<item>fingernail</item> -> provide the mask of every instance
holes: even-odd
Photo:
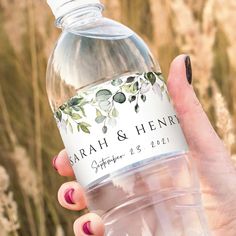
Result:
[[[185,60],[186,74],[187,79],[190,85],[191,83],[192,85],[192,71],[191,60],[189,56],[186,56]]]
[[[58,170],[56,166],[56,160],[58,156],[55,156],[52,161],[52,165],[57,172]]]
[[[88,222],[84,223],[83,228],[83,232],[88,235],[93,235],[92,231],[91,230],[91,221],[86,221]]]
[[[65,193],[64,197],[66,202],[69,204],[75,204],[75,202],[73,200],[73,194],[75,190],[72,188],[70,189],[68,189]]]

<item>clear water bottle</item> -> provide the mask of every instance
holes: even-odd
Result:
[[[106,235],[127,236],[204,236],[209,235],[202,205],[198,180],[194,169],[189,159],[188,148],[177,117],[172,105],[159,65],[155,63],[148,48],[141,38],[126,26],[102,16],[103,6],[98,0],[47,0],[56,18],[56,24],[62,31],[49,60],[47,72],[47,88],[49,100],[72,166],[77,180],[86,190],[89,210],[98,214],[102,217],[106,228]]]

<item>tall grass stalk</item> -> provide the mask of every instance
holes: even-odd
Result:
[[[3,165],[10,182],[9,187],[3,195],[17,204],[18,220],[20,227],[16,231],[19,235],[42,236],[61,236],[73,234],[72,223],[79,214],[66,211],[59,206],[56,197],[56,193],[60,185],[67,180],[60,177],[54,172],[51,166],[50,159],[63,147],[47,101],[45,86],[45,76],[46,62],[58,34],[53,22],[53,17],[45,1],[25,0],[27,1],[7,0],[0,0],[0,72],[1,76],[0,85],[0,107],[1,111],[0,122],[0,172]],[[217,131],[232,154],[232,159],[236,162],[235,126],[236,122],[236,45],[236,19],[236,0],[164,0],[160,1],[150,0],[102,0],[106,6],[105,15],[122,22],[132,28],[147,42],[155,56],[159,61],[164,74],[167,75],[170,63],[174,57],[181,53],[187,53],[192,57],[194,80],[194,86],[203,105]],[[4,229],[0,234],[8,236],[9,232]],[[5,205],[4,200],[0,198],[0,206]],[[0,181],[6,174],[0,174]],[[11,191],[13,195],[9,195]]]
[[[9,155],[12,161],[15,165],[17,171],[17,175],[19,178],[19,183],[21,186],[23,191],[22,191],[24,202],[25,210],[26,208],[27,217],[29,224],[29,228],[32,236],[37,236],[36,230],[36,226],[33,220],[33,211],[30,204],[30,196],[36,197],[39,193],[38,194],[37,188],[36,177],[34,176],[33,169],[29,162],[29,158],[27,157],[25,149],[19,145],[16,136],[13,131],[10,121],[10,117],[7,108],[5,100],[3,94],[2,89],[0,83],[0,106],[2,110],[2,114],[7,133],[9,136],[10,145],[12,150],[11,151],[10,155]]]
[[[39,95],[38,72],[38,64],[37,57],[36,40],[35,19],[34,4],[32,0],[27,0],[28,21],[29,27],[29,35],[30,49],[32,80],[33,93],[34,111],[34,117],[35,139],[34,140],[36,164],[37,168],[37,176],[39,192],[42,193],[37,196],[37,208],[39,220],[38,222],[39,226],[39,235],[46,235],[45,219],[44,206],[44,199],[43,192],[44,194],[43,181],[43,167],[41,149],[42,151],[41,132],[41,125],[40,116],[41,118],[40,109]]]
[[[5,233],[10,233],[14,236],[18,236],[18,232],[17,232],[20,227],[20,225],[18,219],[17,204],[14,199],[13,197],[13,193],[8,190],[10,182],[9,177],[5,169],[5,168],[0,165],[0,220],[1,232],[7,234]]]

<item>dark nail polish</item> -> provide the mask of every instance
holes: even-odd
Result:
[[[190,85],[191,83],[192,85],[192,71],[191,60],[189,56],[186,56],[185,60],[186,74],[187,79]]]
[[[55,156],[52,161],[52,165],[57,172],[58,170],[56,166],[56,162],[57,156]]]
[[[91,225],[90,227],[91,222],[89,221],[87,221],[83,226],[83,232],[88,235],[93,235],[93,233],[91,231]]]
[[[66,202],[69,204],[75,204],[73,200],[73,194],[75,190],[72,188],[70,189],[68,189],[65,193],[64,197]]]

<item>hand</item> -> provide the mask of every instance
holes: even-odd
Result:
[[[191,67],[190,62],[185,55],[180,55],[172,62],[167,85],[187,141],[200,178],[203,203],[208,220],[210,229],[213,235],[218,236],[236,236],[236,170],[224,145],[212,127],[195,94],[193,88],[187,81],[191,82]],[[86,208],[86,197],[84,192],[79,183],[72,181],[62,185],[58,193],[58,198],[61,205],[66,208],[72,210],[81,210]],[[103,236],[104,232],[104,226],[100,217],[92,213],[88,213],[76,220],[74,224],[74,231],[76,236],[89,235]],[[71,166],[70,166],[66,152],[62,150],[54,161],[54,165],[61,176],[74,176]],[[65,190],[72,189],[65,195]],[[187,69],[188,72],[186,77],[186,64],[188,64]]]

